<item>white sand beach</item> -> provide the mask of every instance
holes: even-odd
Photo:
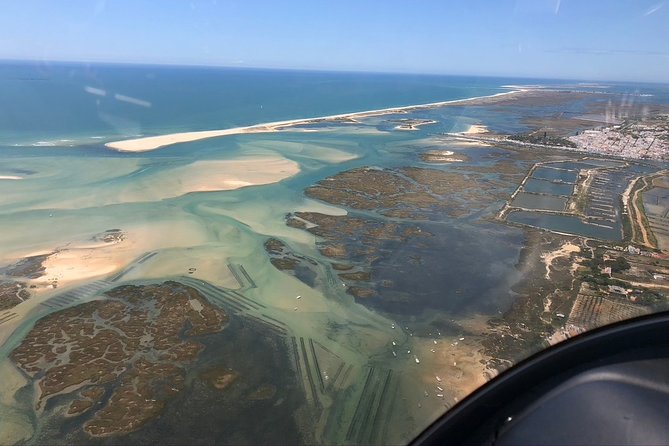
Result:
[[[137,138],[106,143],[105,147],[123,152],[144,152],[175,144],[231,135],[253,133],[265,133],[283,130],[293,126],[342,119],[361,118],[386,114],[399,113],[414,110],[429,108],[435,108],[450,105],[463,105],[469,103],[477,103],[481,101],[488,101],[503,96],[518,94],[525,90],[515,90],[486,96],[464,99],[398,107],[317,117],[279,121],[226,129],[175,133],[170,134]]]

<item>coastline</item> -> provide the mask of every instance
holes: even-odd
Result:
[[[296,119],[257,124],[226,129],[174,133],[170,134],[144,137],[110,142],[105,144],[106,148],[122,152],[142,152],[154,150],[163,147],[176,144],[239,134],[276,132],[293,126],[313,123],[321,121],[331,121],[341,119],[350,119],[361,118],[414,110],[436,108],[451,105],[485,102],[501,97],[506,97],[527,91],[520,89],[483,96],[430,103],[356,112],[318,117]]]

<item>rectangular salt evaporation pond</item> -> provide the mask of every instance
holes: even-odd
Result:
[[[624,165],[625,163],[621,161],[610,160],[602,159],[588,159],[583,161],[589,164],[599,167],[620,167]]]
[[[507,221],[559,232],[573,234],[585,237],[589,237],[606,240],[618,241],[622,239],[622,232],[619,224],[614,224],[610,222],[590,224],[584,222],[577,217],[565,215],[561,215],[543,214],[538,212],[528,211],[518,211],[508,214]]]
[[[576,171],[584,169],[590,169],[598,167],[619,167],[623,165],[623,163],[617,161],[609,160],[589,159],[585,159],[580,161],[572,161],[552,162],[544,166],[556,169],[563,169],[567,170]]]
[[[556,181],[566,183],[575,183],[579,172],[568,170],[551,168],[547,167],[537,167],[532,174],[533,178],[551,181]]]
[[[591,169],[597,167],[603,167],[593,162],[585,161],[581,162],[573,161],[566,161],[562,162],[549,163],[550,167],[568,170],[577,171],[583,169]]]
[[[555,183],[548,181],[529,178],[523,187],[524,192],[549,194],[553,195],[570,196],[573,192],[573,185],[564,183]]]
[[[561,211],[565,209],[568,199],[567,197],[562,197],[551,195],[543,195],[521,192],[517,194],[512,203],[513,206],[529,209]]]

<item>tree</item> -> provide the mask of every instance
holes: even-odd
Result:
[[[624,257],[620,256],[621,257],[617,257],[614,261],[610,261],[606,262],[607,266],[611,266],[611,271],[615,273],[619,273],[626,270],[630,269],[631,265],[629,263]]]

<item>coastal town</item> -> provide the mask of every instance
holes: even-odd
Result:
[[[554,244],[552,249],[543,251],[538,260],[545,265],[545,289],[539,293],[541,300],[534,308],[543,308],[543,312],[535,310],[533,330],[542,335],[535,342],[552,345],[597,327],[669,308],[669,170],[661,163],[669,159],[669,115],[660,114],[640,119],[631,119],[609,126],[605,125],[580,131],[575,135],[548,134],[555,129],[536,129],[525,135],[499,135],[482,132],[462,134],[456,136],[487,142],[502,142],[525,150],[553,148],[568,152],[585,152],[583,158],[535,163],[497,215],[496,219],[510,225],[539,229]],[[518,325],[507,324],[505,330],[510,336],[521,337],[531,325],[526,322]]]
[[[644,121],[632,120],[619,124],[598,129],[585,130],[576,135],[569,137],[568,140],[576,144],[576,149],[605,156],[611,156],[632,159],[643,159],[669,161],[669,115],[656,115]]]
[[[548,119],[545,126],[541,126],[525,134],[504,135],[481,131],[454,133],[449,135],[462,139],[487,143],[507,143],[513,145],[540,148],[552,148],[560,150],[569,150],[582,153],[624,159],[665,161],[669,160],[669,114],[661,113],[641,118],[635,117],[622,120],[614,120],[615,124],[610,123],[611,119],[601,116],[596,119],[589,116],[588,120],[579,117],[558,121],[558,125],[578,123],[581,128],[573,135],[559,127],[555,127],[555,123]]]

